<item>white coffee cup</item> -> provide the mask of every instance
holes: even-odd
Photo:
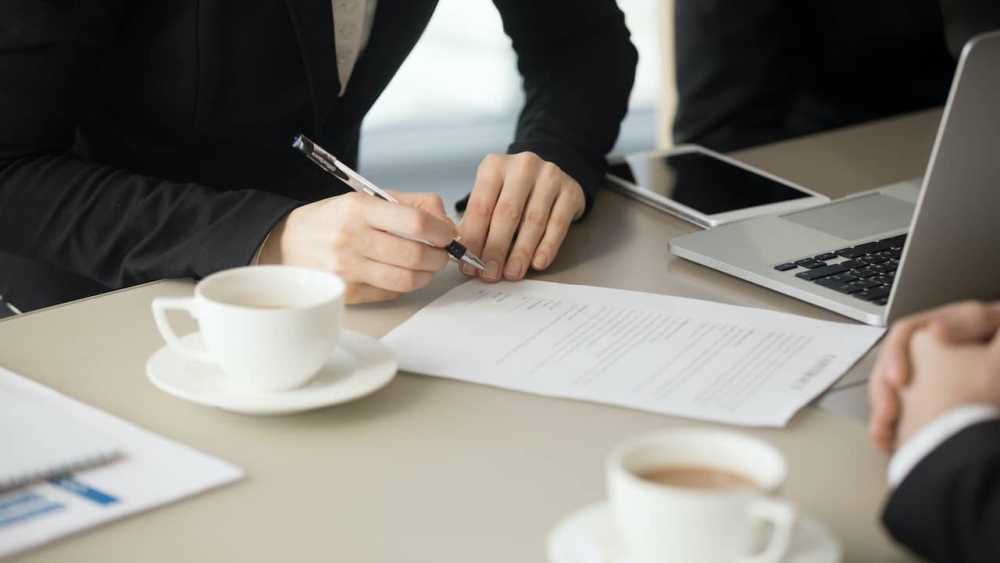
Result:
[[[228,385],[248,390],[270,392],[296,388],[310,380],[332,356],[342,328],[345,284],[339,277],[322,271],[290,266],[254,266],[225,270],[204,278],[196,285],[194,298],[155,298],[152,303],[153,316],[157,327],[169,346],[178,353],[193,360],[216,364],[226,376]],[[169,324],[165,312],[171,309],[185,310],[197,320],[205,348],[201,349],[180,340]]]
[[[783,560],[789,548],[798,516],[796,508],[791,503],[768,496],[783,484],[787,471],[783,455],[769,444],[739,433],[706,429],[680,429],[655,432],[630,439],[615,447],[609,455],[606,468],[611,513],[631,563],[777,563]],[[657,482],[639,476],[668,468],[705,468],[741,476],[753,482],[752,486],[697,487]]]

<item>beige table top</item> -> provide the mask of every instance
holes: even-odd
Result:
[[[159,391],[144,378],[144,363],[162,343],[148,311],[151,297],[190,295],[189,281],[167,281],[121,291],[0,322],[0,365],[78,399],[244,468],[248,477],[236,484],[51,544],[17,558],[25,562],[290,561],[484,563],[543,562],[545,537],[563,515],[604,497],[602,461],[610,446],[628,436],[651,429],[704,424],[615,407],[542,397],[442,379],[400,374],[387,388],[353,403],[297,415],[271,418],[243,416],[190,404]],[[670,256],[665,241],[693,228],[650,208],[605,191],[589,220],[573,229],[555,265],[536,279],[655,292],[770,308],[834,321],[844,318]],[[886,457],[872,451],[861,423],[808,407],[783,430],[747,430],[772,442],[786,454],[791,468],[785,494],[832,527],[845,544],[848,562],[880,563],[912,560],[889,541],[877,522],[885,490]],[[833,196],[921,175],[929,153],[939,114],[928,112],[739,153],[735,156]],[[379,337],[465,278],[449,270],[430,287],[391,303],[348,308],[347,327]]]

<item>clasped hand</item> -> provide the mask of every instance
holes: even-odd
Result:
[[[935,309],[897,321],[887,335],[869,381],[869,400],[872,410],[869,432],[876,447],[887,452],[892,452],[935,418],[954,408],[967,404],[982,403],[1000,406],[1000,303],[963,302]]]

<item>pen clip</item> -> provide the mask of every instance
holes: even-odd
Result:
[[[376,197],[390,202],[399,203],[394,197],[382,190],[340,161],[335,157],[303,135],[297,135],[293,142],[293,146],[322,168],[355,190],[363,192],[370,196]]]

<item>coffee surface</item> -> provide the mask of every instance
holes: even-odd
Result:
[[[759,488],[758,484],[752,479],[739,473],[717,468],[702,466],[671,466],[651,469],[637,474],[640,478],[663,485],[686,488],[705,489],[744,488],[750,487]]]

